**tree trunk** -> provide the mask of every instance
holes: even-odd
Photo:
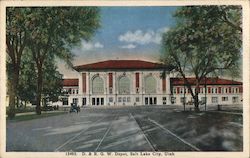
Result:
[[[195,104],[195,110],[194,108],[195,112],[199,112],[200,111],[199,108],[199,103],[198,94],[195,94],[194,102]]]
[[[36,106],[36,113],[39,115],[41,115],[41,101],[42,87],[43,83],[41,82],[43,82],[42,75],[42,66],[37,65],[38,72],[37,87],[37,91]]]
[[[195,93],[194,99],[195,107],[195,112],[199,112],[200,111],[199,108],[199,96],[198,98],[199,92],[199,86],[200,85],[196,84]]]
[[[19,77],[19,69],[20,68],[16,67],[13,69],[13,73],[11,79],[9,80],[10,84],[9,89],[10,87],[9,92],[9,106],[8,117],[11,119],[15,117],[15,112],[16,100],[17,88]]]

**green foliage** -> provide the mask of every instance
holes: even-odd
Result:
[[[238,65],[241,58],[242,37],[241,20],[241,8],[237,6],[185,6],[177,10],[174,16],[176,17],[178,24],[163,35],[162,46],[163,55],[162,60],[167,64],[174,66],[176,71],[179,72],[189,86],[187,87],[191,90],[190,86],[186,78],[187,74],[195,75],[196,81],[196,86],[199,86],[201,80],[209,74],[220,74],[223,72],[234,69],[237,72],[239,67]],[[192,96],[198,98],[198,92],[191,92]]]
[[[89,41],[97,29],[100,25],[99,9],[96,7],[10,7],[5,10],[7,14],[6,19],[7,23],[6,28],[6,40],[8,59],[7,65],[8,69],[9,89],[11,103],[10,104],[12,108],[10,111],[14,111],[15,98],[18,94],[22,99],[32,101],[36,96],[37,109],[40,114],[40,101],[42,93],[47,100],[56,101],[61,92],[62,84],[62,75],[57,72],[55,64],[56,58],[62,59],[71,67],[74,56],[70,51],[71,48],[79,43],[83,39]],[[22,57],[24,49],[27,52],[32,53],[32,57],[30,54],[26,54],[24,61]],[[20,66],[21,68],[21,82],[19,85],[19,78]]]
[[[51,53],[63,60],[69,65],[72,66],[71,62],[74,56],[70,51],[70,47],[71,48],[79,43],[81,39],[88,40],[92,37],[96,30],[99,26],[99,9],[95,7],[40,7],[36,8],[29,8],[33,14],[27,17],[30,25],[28,25],[29,30],[31,30],[31,37],[28,45],[34,54],[35,59],[39,58],[43,59],[46,54]]]
[[[33,58],[31,52],[25,52],[23,55],[23,59],[21,63],[21,65],[20,77],[18,88],[18,93],[17,95],[21,100],[30,102],[31,103],[35,104],[36,94],[37,69],[35,65],[36,65],[35,61],[33,61]],[[57,70],[56,62],[55,64],[53,59],[52,61],[50,58],[46,58],[45,61],[44,68],[43,66],[44,72],[43,78],[44,84],[42,94],[47,101],[51,101],[55,102],[58,101],[60,95],[62,95],[62,89],[63,85],[62,84],[62,74],[60,74]]]

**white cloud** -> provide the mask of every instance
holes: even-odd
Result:
[[[97,48],[103,48],[104,46],[104,45],[98,42],[94,44],[94,47]]]
[[[127,31],[127,32],[123,34],[118,37],[119,41],[129,43],[134,43],[138,44],[143,45],[151,43],[159,44],[161,43],[162,35],[164,32],[168,31],[168,28],[161,28],[155,31],[151,30],[144,31],[140,30],[133,31],[135,32],[130,31]]]
[[[137,47],[137,46],[133,44],[130,44],[126,45],[120,46],[120,48],[127,49],[133,49]]]
[[[99,42],[95,42],[95,43],[92,42],[82,41],[81,45],[81,49],[84,50],[92,50],[98,48],[96,49],[100,48],[104,48],[104,45]]]

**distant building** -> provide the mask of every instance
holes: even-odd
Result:
[[[170,73],[166,73],[166,76],[162,75],[163,71],[169,72],[173,69],[162,64],[138,60],[109,60],[95,63],[82,65],[74,67],[75,70],[79,72],[78,78],[72,79],[64,79],[63,84],[64,91],[68,94],[62,97],[62,101],[59,105],[68,106],[74,102],[81,106],[89,106],[108,105],[112,106],[133,105],[183,105],[184,101],[188,104],[193,101],[190,92],[185,85],[182,78],[178,78],[170,77]],[[199,89],[199,100],[203,102],[207,101],[207,104],[242,104],[242,82],[218,78],[207,78],[202,81],[202,84]],[[190,83],[194,84],[194,78],[188,78]]]

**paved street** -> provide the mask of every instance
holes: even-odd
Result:
[[[82,109],[80,113],[71,113],[45,118],[19,122],[7,122],[7,151],[45,151],[49,152],[58,151],[242,151],[243,147],[242,120],[242,116],[238,115],[218,113],[197,113],[183,112],[169,108],[161,107],[148,107],[130,107],[110,108],[88,109]]]

